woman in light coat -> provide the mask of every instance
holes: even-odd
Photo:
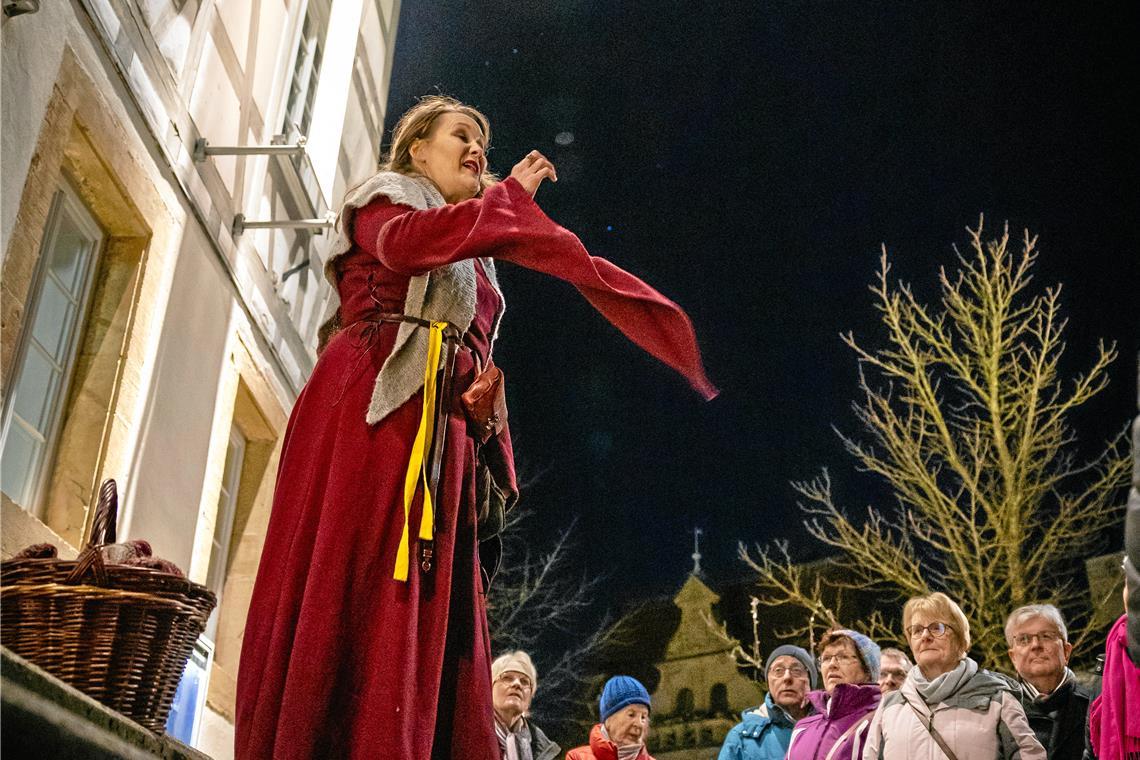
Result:
[[[899,690],[885,695],[871,725],[863,756],[864,760],[1046,760],[1046,753],[1031,729],[1018,699],[1009,690],[1008,683],[981,668],[966,655],[970,645],[969,623],[960,607],[943,593],[909,599],[903,610],[903,624],[916,662]]]

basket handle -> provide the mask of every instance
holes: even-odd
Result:
[[[63,583],[71,585],[81,582],[89,574],[93,575],[96,585],[105,586],[108,581],[105,563],[100,548],[89,544],[80,554],[74,567]]]
[[[88,546],[95,546],[106,544],[115,543],[116,539],[117,511],[118,504],[116,480],[107,478],[100,487],[98,501],[92,525]]]
[[[64,581],[68,584],[77,584],[90,574],[94,576],[94,580],[97,585],[106,585],[108,578],[101,549],[101,545],[114,543],[116,538],[117,508],[118,504],[116,483],[114,479],[105,479],[101,486],[89,540],[77,559],[75,566]]]

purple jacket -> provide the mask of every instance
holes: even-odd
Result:
[[[787,760],[850,760],[861,758],[869,724],[882,695],[877,684],[838,684],[830,695],[825,691],[813,691],[808,694],[808,699],[817,713],[796,722],[787,754]]]

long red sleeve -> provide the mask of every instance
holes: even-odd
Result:
[[[602,258],[590,255],[577,236],[549,219],[516,180],[509,179],[488,189],[482,198],[422,211],[409,211],[385,223],[378,234],[376,249],[381,262],[394,271],[413,276],[458,260],[488,256],[548,274],[573,284],[601,314],[637,345],[684,376],[695,390],[709,400],[719,393],[705,373],[692,324],[682,308],[638,278]]]

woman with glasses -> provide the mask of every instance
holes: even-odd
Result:
[[[967,654],[970,644],[969,624],[959,605],[942,592],[910,599],[903,609],[903,624],[915,662],[900,690],[886,694],[872,721],[863,760],[1045,760],[1046,753],[1031,729],[1017,697],[1010,692],[1008,682],[980,668]]]
[[[787,754],[788,760],[860,758],[873,714],[881,699],[881,690],[878,685],[881,655],[879,647],[867,636],[851,630],[838,629],[826,633],[821,640],[819,666],[824,689],[808,693],[808,701],[816,713],[796,723]]]

